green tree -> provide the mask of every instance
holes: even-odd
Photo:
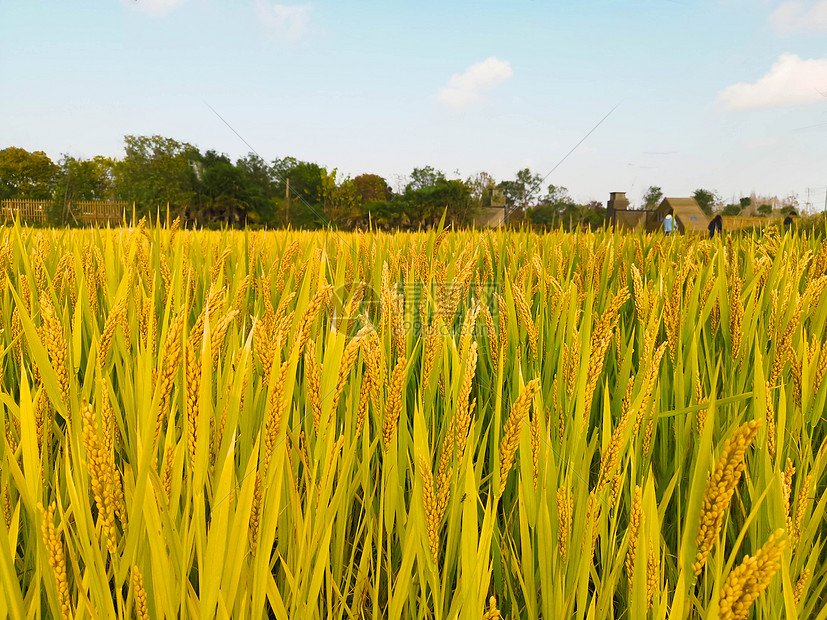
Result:
[[[570,220],[575,219],[579,221],[580,217],[577,206],[569,195],[567,188],[550,184],[547,189],[547,193],[536,206],[528,208],[526,212],[528,220],[535,225],[549,227],[564,219]]]
[[[362,204],[374,202],[389,201],[392,196],[392,191],[386,180],[381,176],[374,174],[362,174],[353,178],[353,182]]]
[[[657,208],[663,199],[663,192],[661,188],[657,186],[650,186],[647,190],[643,197],[643,208],[647,210],[653,210]]]
[[[524,212],[530,207],[536,204],[537,199],[541,190],[542,177],[538,174],[532,173],[528,167],[517,172],[513,181],[502,181],[499,186],[504,192],[508,211]]]
[[[405,189],[406,193],[410,191],[416,191],[431,187],[435,187],[440,181],[444,181],[445,177],[443,172],[430,166],[426,166],[422,168],[414,168],[410,175],[410,179]]]
[[[241,169],[236,167],[226,155],[209,150],[204,155],[199,155],[192,165],[193,172],[192,185],[195,195],[188,210],[188,216],[203,222],[223,222],[229,225],[238,226],[246,223],[249,200],[244,175]]]
[[[286,157],[274,161],[272,166],[276,180],[276,190],[279,196],[286,197],[286,190],[288,179],[290,188],[289,199],[284,201],[284,210],[283,221],[299,228],[317,228],[325,225],[326,220],[322,211],[323,192],[322,169],[318,164],[298,160],[292,157]]]
[[[761,204],[757,209],[757,210],[760,214],[764,216],[768,216],[772,214],[773,209],[771,205],[767,204]]]
[[[53,197],[53,193],[59,173],[59,167],[42,151],[29,152],[16,146],[0,150],[0,200],[11,198],[26,198],[40,200],[47,200]]]
[[[66,223],[77,222],[78,216],[72,208],[75,201],[86,200],[108,200],[114,198],[114,175],[115,161],[108,157],[97,156],[90,160],[77,159],[65,154],[59,162],[60,172],[54,193],[55,201],[55,206],[51,216],[57,223]]]
[[[448,222],[458,227],[469,226],[473,221],[476,206],[471,195],[471,188],[460,179],[447,180],[441,172],[428,167],[423,169],[415,169],[403,195],[393,201],[392,205],[401,211],[398,221],[398,226],[415,228],[420,226],[431,227],[437,224],[445,211]]]
[[[471,197],[478,205],[482,204],[483,198],[486,192],[496,187],[496,181],[489,173],[482,171],[466,179],[465,184],[471,189]]]
[[[125,157],[116,164],[114,169],[115,189],[119,198],[135,202],[139,214],[154,214],[156,210],[165,210],[168,204],[173,213],[183,212],[193,204],[196,194],[193,187],[193,183],[201,172],[199,168],[200,155],[197,149],[190,144],[159,136],[133,136],[129,135],[124,138]]]
[[[341,183],[337,182],[337,169],[333,169],[330,173],[322,169],[323,210],[325,215],[330,222],[340,227],[351,227],[360,215],[359,207],[362,202],[356,184],[349,178],[344,179]]]
[[[694,191],[692,196],[699,205],[702,210],[707,216],[711,216],[715,205],[719,200],[715,193],[711,191],[699,188]]]
[[[742,210],[741,204],[728,204],[721,210],[721,215],[726,216],[736,216],[740,214]]]
[[[277,225],[277,213],[282,197],[278,195],[275,175],[270,165],[255,153],[249,153],[246,157],[236,160],[236,166],[241,174],[248,202],[247,217],[249,223]]]
[[[751,205],[752,201],[753,200],[749,197],[741,197],[739,201],[740,206],[742,210],[747,208]]]

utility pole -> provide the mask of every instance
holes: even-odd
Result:
[[[285,195],[286,207],[286,224],[289,225],[290,221],[289,213],[290,209],[290,182],[289,177],[286,180],[286,191]]]

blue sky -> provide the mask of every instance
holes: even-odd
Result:
[[[727,200],[752,193],[784,196],[795,191],[803,205],[809,188],[813,210],[824,208],[827,176],[827,0],[452,1],[318,1],[290,5],[269,0],[77,0],[73,2],[0,0],[0,145],[44,150],[51,156],[122,155],[123,135],[160,134],[239,157],[250,149],[211,112],[210,105],[265,159],[293,156],[339,170],[341,174],[379,173],[395,188],[414,167],[431,165],[456,178],[486,171],[501,181],[523,167],[545,176],[613,107],[617,108],[545,181],[566,186],[577,200],[607,200],[609,191],[625,191],[635,203],[650,185],[661,185],[666,195],[683,196],[700,187],[716,190]]]

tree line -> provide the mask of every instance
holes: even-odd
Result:
[[[17,198],[49,201],[48,222],[54,225],[74,225],[79,215],[73,212],[73,202],[85,200],[124,200],[135,205],[136,216],[163,214],[184,219],[192,224],[207,227],[232,226],[315,228],[330,226],[347,230],[373,228],[412,230],[435,226],[445,212],[447,222],[458,228],[470,226],[483,215],[492,195],[503,197],[509,224],[543,227],[598,227],[604,225],[605,213],[602,203],[577,204],[563,186],[543,185],[543,178],[529,169],[519,170],[513,179],[498,181],[484,171],[465,179],[453,178],[430,166],[415,167],[395,192],[384,177],[367,172],[351,178],[315,163],[284,156],[268,162],[253,152],[233,162],[227,155],[210,150],[203,152],[191,144],[164,137],[128,135],[124,139],[124,155],[121,159],[99,156],[84,160],[65,154],[55,163],[42,151],[30,152],[14,146],[0,150],[0,200]]]

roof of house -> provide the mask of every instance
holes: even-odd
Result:
[[[654,218],[658,225],[662,225],[663,219],[671,207],[680,229],[684,232],[706,232],[709,223],[709,219],[694,198],[665,197],[657,209]]]

